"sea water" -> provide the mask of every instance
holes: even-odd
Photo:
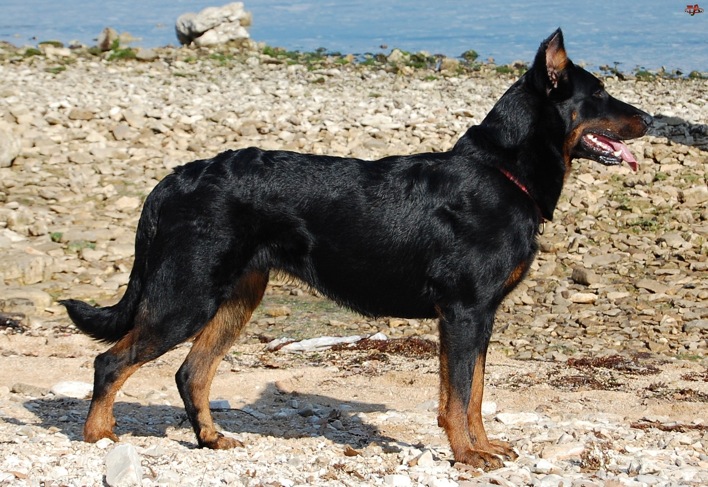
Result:
[[[491,58],[498,64],[531,60],[540,42],[559,26],[564,30],[567,49],[574,60],[592,67],[604,65],[616,66],[624,72],[642,68],[708,72],[708,11],[692,16],[686,13],[686,0],[595,0],[591,3],[559,0],[509,1],[500,2],[463,0],[322,0],[314,1],[254,0],[245,2],[246,9],[253,13],[253,25],[249,30],[254,40],[291,50],[313,51],[321,47],[328,51],[355,54],[389,52],[394,46],[412,52],[423,51],[455,57],[468,50],[475,50],[483,61]],[[224,4],[228,1],[188,0],[105,0],[101,2],[70,0],[0,0],[0,39],[16,45],[30,45],[47,40],[57,40],[67,43],[75,39],[89,46],[104,27],[109,26],[138,38],[135,46],[154,47],[178,44],[174,30],[175,19],[182,13]]]

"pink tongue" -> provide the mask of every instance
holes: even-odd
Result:
[[[623,142],[617,141],[598,135],[596,135],[597,139],[613,148],[613,152],[621,151],[621,157],[634,171],[638,171],[638,163],[629,149]]]

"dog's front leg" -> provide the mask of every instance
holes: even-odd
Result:
[[[486,313],[458,307],[445,310],[441,314],[439,325],[440,337],[440,399],[438,423],[446,431],[455,461],[488,470],[498,468],[503,465],[502,459],[498,456],[500,452],[493,448],[486,436],[481,418],[481,401],[485,356],[493,321],[493,313]]]
[[[474,365],[471,386],[471,394],[469,405],[467,411],[467,418],[471,439],[475,448],[498,455],[508,460],[513,460],[518,457],[511,444],[498,440],[489,440],[486,434],[483,422],[481,409],[483,400],[484,380],[488,340],[483,349],[479,349]]]

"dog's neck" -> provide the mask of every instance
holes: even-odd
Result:
[[[528,189],[519,179],[506,169],[502,168],[498,168],[501,173],[505,176],[512,182],[523,192],[529,197],[534,204],[539,215],[542,226],[547,221],[537,201],[532,195]]]
[[[553,121],[549,125],[555,126],[562,123],[559,116],[544,95],[537,92],[530,87],[529,71],[510,87],[483,120],[478,129],[468,131],[475,145],[485,147],[489,145],[505,152],[505,156],[493,163],[533,201],[541,216],[542,221],[550,221],[562,189],[566,167],[561,154],[563,139],[547,127],[543,120]],[[509,117],[508,113],[513,113],[514,117]]]

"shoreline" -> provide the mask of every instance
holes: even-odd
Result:
[[[317,67],[323,65],[354,65],[393,69],[407,68],[437,72],[457,70],[457,74],[468,73],[485,69],[494,70],[501,74],[520,75],[527,69],[530,61],[514,61],[500,65],[491,60],[480,60],[477,51],[471,49],[453,57],[430,53],[426,51],[410,52],[393,47],[388,54],[384,52],[359,54],[338,52],[320,48],[313,51],[290,50],[250,39],[207,48],[168,45],[154,48],[130,47],[131,34],[121,34],[121,41],[110,49],[102,52],[97,46],[67,45],[59,41],[37,41],[35,45],[19,46],[6,41],[0,41],[0,61],[5,61],[7,52],[26,57],[41,55],[58,55],[67,58],[73,56],[82,57],[93,56],[111,61],[126,60],[150,61],[175,57],[177,52],[191,52],[194,57],[219,57],[223,61],[228,58],[235,60],[256,53],[270,55],[274,60]],[[656,69],[647,69],[636,67],[628,71],[618,68],[621,63],[617,61],[592,68],[582,63],[578,64],[599,77],[615,76],[622,80],[638,79],[642,81],[652,81],[656,79],[708,79],[708,71],[694,70],[687,72],[678,68],[667,70],[663,67]]]

